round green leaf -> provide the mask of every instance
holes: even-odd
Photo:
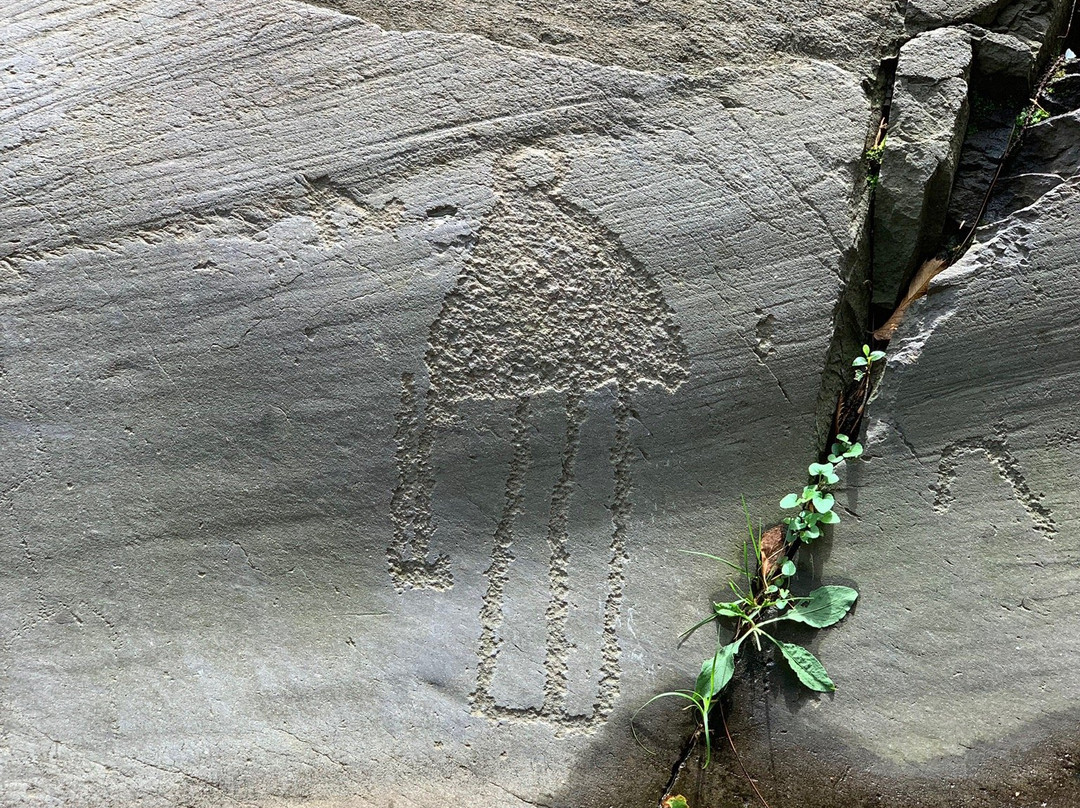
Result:
[[[790,509],[798,507],[799,503],[799,499],[798,495],[794,493],[790,493],[783,498],[780,502],[780,507],[786,509]]]
[[[836,524],[841,521],[840,516],[835,511],[831,511],[818,515],[818,524]]]
[[[790,559],[786,559],[781,568],[782,575],[789,577],[795,575],[797,568],[796,564]]]
[[[811,592],[808,597],[785,613],[784,618],[818,628],[828,627],[838,622],[848,613],[858,596],[858,592],[850,587],[842,586],[823,586]]]
[[[814,509],[821,515],[830,511],[835,503],[835,497],[831,494],[816,495],[813,500]]]

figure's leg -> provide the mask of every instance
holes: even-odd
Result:
[[[394,524],[394,540],[387,552],[389,572],[396,589],[401,592],[408,588],[448,589],[453,583],[448,556],[441,555],[429,561],[428,556],[434,527],[432,513],[432,494],[434,483],[432,464],[435,430],[435,418],[430,406],[425,407],[422,425],[420,421],[420,405],[413,375],[405,372],[402,376],[402,389],[400,406],[396,416],[395,445],[395,461],[398,473],[398,482],[391,499],[391,517]]]
[[[491,564],[485,574],[488,583],[480,613],[481,634],[479,639],[476,688],[472,697],[474,709],[491,717],[498,712],[491,690],[500,644],[497,635],[503,620],[503,597],[510,563],[513,558],[512,551],[514,520],[521,507],[526,474],[531,461],[531,446],[528,434],[529,397],[523,396],[518,399],[511,421],[513,431],[512,444],[514,449],[506,482],[505,500],[501,518],[495,530]]]
[[[580,430],[585,418],[585,410],[580,393],[568,392],[566,396],[566,432],[560,474],[552,493],[548,529],[548,544],[550,552],[549,582],[550,600],[546,612],[545,675],[544,698],[542,712],[547,717],[567,717],[567,700],[568,690],[567,661],[569,649],[566,626],[567,622],[569,589],[568,580],[568,520],[574,480],[575,465],[580,444]]]
[[[614,409],[615,433],[610,455],[614,474],[614,489],[611,508],[612,531],[611,550],[608,574],[608,592],[604,605],[602,659],[597,698],[593,718],[601,719],[610,714],[617,698],[620,672],[620,649],[617,630],[624,584],[624,568],[627,557],[626,537],[631,509],[631,476],[630,403],[628,386],[620,383]]]

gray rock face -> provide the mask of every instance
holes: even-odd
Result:
[[[813,559],[803,559],[804,576],[855,586],[861,593],[855,615],[808,640],[839,685],[832,696],[792,698],[787,670],[753,670],[731,700],[742,756],[772,804],[968,806],[1080,804],[1076,659],[1080,652],[1080,615],[1070,605],[1080,591],[1080,444],[1075,405],[1080,393],[1080,363],[1074,348],[1078,334],[1077,243],[1072,224],[1080,214],[1080,169],[1075,161],[1063,181],[981,233],[975,247],[935,281],[929,296],[916,304],[889,347],[889,360],[865,431],[869,457],[851,470],[842,500],[847,509],[830,545],[814,546]],[[1029,161],[1050,160],[1075,140],[1073,118],[1048,119],[1042,139],[1027,141],[1022,156]],[[804,785],[824,771],[832,774],[830,801],[821,802],[820,784]],[[702,804],[716,804],[727,791],[705,781]],[[690,792],[699,773],[689,770],[681,787]]]
[[[1060,36],[1066,27],[1068,16],[1074,5],[1068,0],[1020,0],[1006,5],[991,27],[995,31],[1016,37],[1028,46],[1037,65],[1045,64],[1050,57],[1058,54],[1061,49]]]
[[[1009,3],[1009,0],[909,0],[904,7],[905,21],[908,28],[916,32],[963,23],[988,23],[993,20],[1000,10]]]
[[[0,805],[96,808],[538,805],[577,808],[654,806],[692,723],[674,704],[654,704],[637,722],[648,753],[630,734],[630,718],[652,695],[691,684],[709,645],[702,635],[675,646],[723,584],[714,566],[678,552],[741,553],[745,507],[767,519],[816,451],[855,329],[867,272],[865,162],[872,66],[903,25],[891,3],[591,3],[337,3],[120,0],[100,3],[11,4],[0,50],[8,106],[0,126],[0,425],[0,576]],[[1078,630],[1065,606],[1076,592],[1076,436],[1067,405],[1074,399],[1076,173],[1068,167],[1073,119],[1060,116],[1031,160],[1055,167],[1053,188],[1038,190],[1015,173],[1015,203],[909,321],[897,343],[867,437],[874,457],[853,474],[836,545],[819,544],[803,575],[848,576],[863,593],[855,614],[813,645],[841,686],[830,702],[807,699],[769,662],[752,658],[728,715],[750,769],[791,805],[979,806],[1023,798],[1078,802],[1068,736]],[[949,27],[905,45],[887,157],[908,196],[893,205],[933,225],[941,198],[927,192],[962,126],[969,35]],[[738,804],[746,785],[721,755],[712,769],[686,768],[682,784],[696,806]],[[1001,4],[984,2],[964,18],[979,23]]]
[[[891,3],[874,0],[795,0],[781,4],[766,4],[741,0],[601,0],[589,3],[538,3],[531,0],[495,0],[483,3],[459,0],[320,0],[321,4],[393,29],[416,29],[475,34],[503,44],[638,69],[697,74],[722,65],[753,64],[774,60],[778,54],[829,59],[868,74],[876,65],[881,47],[901,31],[903,22]]]
[[[716,576],[677,550],[711,550],[742,535],[740,493],[756,514],[770,507],[817,440],[821,379],[843,277],[856,259],[862,146],[870,112],[859,69],[802,57],[731,67],[692,79],[512,47],[455,31],[394,31],[312,5],[148,2],[14,6],[6,31],[2,293],[3,621],[0,763],[4,804],[55,806],[295,805],[652,804],[668,772],[630,736],[629,716],[654,693],[693,678],[700,660],[673,650]],[[674,709],[649,717],[652,745],[677,749],[686,717]],[[585,768],[603,781],[574,795]],[[842,47],[865,49],[861,28]]]
[[[874,218],[874,303],[891,307],[896,302],[910,274],[937,249],[948,208],[949,196],[959,157],[968,117],[968,83],[972,54],[969,35],[958,28],[944,28],[922,34],[906,43],[901,49],[894,87],[886,149],[882,161]]]

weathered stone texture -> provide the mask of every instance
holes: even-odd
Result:
[[[636,69],[697,74],[722,65],[772,63],[780,55],[829,59],[865,74],[874,69],[883,47],[899,34],[903,23],[893,4],[876,0],[793,0],[781,4],[750,2],[746,0],[602,0],[586,3],[498,0],[482,3],[460,0],[317,0],[320,4],[359,16],[390,29],[425,29],[478,35],[499,43]]]
[[[886,149],[882,161],[874,217],[874,302],[885,307],[895,305],[913,271],[937,250],[945,222],[949,196],[957,166],[968,117],[968,85],[972,54],[969,34],[957,28],[941,28],[916,36],[901,48],[893,92]]]
[[[0,118],[0,459],[0,804],[15,806],[376,806],[543,805],[573,808],[653,806],[691,723],[674,705],[653,705],[638,723],[652,756],[632,739],[628,719],[653,694],[692,683],[708,642],[674,643],[719,586],[714,567],[677,551],[740,552],[741,497],[767,519],[815,451],[833,402],[822,371],[858,296],[867,258],[864,145],[872,120],[872,65],[904,25],[892,3],[516,3],[228,3],[218,0],[9,3],[0,56],[7,105]],[[1076,593],[1075,315],[1076,178],[1061,140],[1077,123],[1065,115],[1032,132],[1056,179],[1039,187],[1021,163],[1003,186],[1001,220],[904,326],[867,434],[873,457],[857,471],[836,545],[817,546],[807,577],[850,578],[863,593],[855,614],[814,645],[842,688],[827,702],[804,698],[772,667],[746,677],[731,717],[754,774],[804,808],[851,804],[984,806],[976,781],[997,798],[1038,775],[1055,808],[1078,802],[1055,743],[1070,724],[1078,630],[1065,606]],[[951,159],[962,122],[970,34],[954,28],[926,33],[905,46],[889,155],[913,154],[925,180]],[[744,784],[718,756],[719,776],[687,768],[697,807],[741,800]],[[982,24],[1002,3],[973,3],[961,21]]]
[[[714,572],[676,552],[738,542],[741,493],[762,513],[815,445],[821,370],[833,332],[832,315],[858,234],[861,150],[870,113],[859,70],[797,56],[690,77],[608,66],[449,32],[397,32],[309,4],[140,1],[13,5],[4,35],[2,312],[3,622],[0,767],[5,804],[107,806],[343,804],[427,806],[542,803],[571,788],[582,766],[603,774],[604,783],[565,805],[650,804],[667,772],[630,737],[628,716],[656,691],[692,677],[698,661],[674,652],[674,640],[700,606],[671,592],[708,593]],[[685,716],[675,710],[649,718],[654,745],[677,748]]]
[[[843,498],[847,513],[830,545],[815,546],[804,573],[857,587],[861,596],[853,616],[811,640],[824,665],[837,676],[838,691],[825,698],[791,697],[787,670],[757,671],[733,696],[743,756],[773,804],[817,804],[825,771],[835,795],[829,805],[874,804],[914,806],[1080,806],[1078,720],[1074,696],[1080,686],[1080,616],[1072,605],[1080,593],[1080,436],[1076,415],[1080,384],[1077,266],[1080,252],[1074,229],[1080,210],[1080,173],[1075,162],[1055,186],[979,234],[978,242],[958,263],[936,278],[928,297],[916,304],[890,344],[888,364],[866,430],[867,460],[852,469]],[[1029,162],[1050,161],[1074,138],[1075,113],[1047,120],[1042,138],[1027,142],[1022,157]],[[719,796],[746,787],[701,785],[701,804],[718,804]],[[695,772],[687,772],[686,789],[694,788]]]

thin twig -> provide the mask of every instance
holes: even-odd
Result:
[[[1065,32],[1060,38],[1064,41],[1067,41],[1070,37],[1073,20],[1075,19],[1077,10],[1077,0],[1073,0]]]
[[[724,728],[725,734],[740,768],[744,776],[749,783],[755,794],[765,808],[770,808],[767,802],[761,794],[754,780],[750,775],[742,761],[729,730],[722,704],[718,703],[718,707]]]

